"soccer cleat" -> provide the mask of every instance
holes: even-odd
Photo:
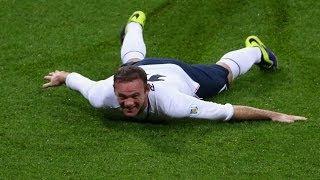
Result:
[[[143,28],[145,23],[146,18],[145,14],[141,11],[137,11],[135,12],[129,17],[128,22],[128,23],[133,22],[139,23]]]
[[[142,27],[143,28],[145,23],[146,17],[145,13],[141,11],[135,11],[129,18],[127,24],[133,22],[139,23]],[[124,37],[126,33],[126,28],[124,27],[126,27],[125,25],[122,29],[122,31],[120,33],[120,37],[121,45],[124,39]]]
[[[275,70],[277,67],[277,58],[273,52],[262,43],[260,39],[256,36],[250,36],[246,39],[245,43],[246,47],[257,47],[260,49],[262,54],[261,58],[261,62],[257,64],[261,69],[269,70],[271,69]]]

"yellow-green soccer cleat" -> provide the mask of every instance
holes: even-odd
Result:
[[[277,69],[278,64],[277,63],[277,58],[273,52],[272,51],[272,50],[266,47],[257,36],[250,36],[246,39],[245,43],[246,47],[258,47],[261,51],[262,55],[261,58],[261,62],[257,64],[261,69],[269,70],[273,70]]]
[[[127,24],[133,22],[139,23],[142,27],[143,28],[145,24],[146,18],[146,16],[144,12],[140,11],[135,11],[129,18]],[[124,38],[124,37],[126,33],[126,24],[122,29],[122,31],[120,33],[120,41],[122,45]]]
[[[128,22],[128,23],[133,22],[139,23],[143,28],[145,23],[146,17],[145,15],[144,12],[141,11],[137,11],[135,12],[129,17]]]

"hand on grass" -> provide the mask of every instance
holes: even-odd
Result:
[[[290,115],[273,111],[255,108],[254,107],[234,105],[234,112],[233,119],[244,120],[269,120],[271,119],[273,121],[280,122],[291,123],[300,120],[307,120],[307,118],[299,116]]]
[[[70,74],[69,72],[61,71],[55,70],[57,71],[51,72],[43,78],[48,82],[44,84],[43,83],[43,88],[53,87],[55,86],[59,86],[64,84],[66,80],[66,77]]]
[[[296,121],[303,120],[307,120],[307,118],[300,116],[289,115],[281,113],[278,113],[278,114],[271,117],[272,122],[273,121],[282,122],[288,123],[292,123]]]

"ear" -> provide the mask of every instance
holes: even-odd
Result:
[[[151,85],[147,84],[145,86],[145,91],[147,94],[150,90],[150,86]]]
[[[115,88],[116,88],[114,83],[113,86],[114,91],[115,93]]]
[[[118,82],[115,82],[113,85],[113,88],[115,95],[117,91],[116,92]]]

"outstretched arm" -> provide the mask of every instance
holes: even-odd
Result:
[[[274,121],[290,123],[299,120],[306,120],[306,118],[304,117],[289,115],[272,111],[266,110],[245,106],[226,104],[224,105],[198,99],[194,97],[186,95],[168,87],[158,90],[158,93],[156,88],[155,94],[156,93],[158,109],[163,113],[171,117],[180,118],[188,117],[195,118],[213,120],[220,120],[227,121],[231,119],[238,121],[245,120],[270,120]],[[164,93],[167,96],[163,96]]]
[[[116,100],[113,89],[113,77],[110,77],[104,80],[98,81],[93,81],[77,73],[71,73],[63,71],[57,71],[51,72],[43,78],[49,82],[43,84],[43,88],[53,87],[60,86],[64,84],[69,88],[73,90],[79,91],[90,103],[94,107],[98,108],[105,107],[117,107],[119,106]]]
[[[291,123],[298,120],[306,120],[307,118],[299,116],[290,115],[282,113],[266,110],[256,108],[245,106],[234,105],[234,113],[232,117],[232,119],[237,120],[269,120],[281,122]]]

